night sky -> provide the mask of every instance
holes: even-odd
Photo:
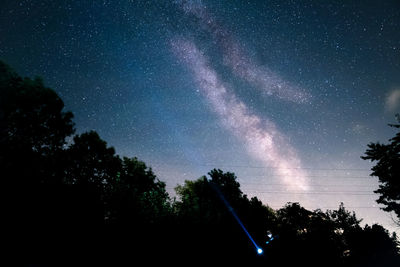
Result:
[[[395,114],[400,112],[400,1],[390,1],[140,1],[23,1],[8,0],[0,2],[0,58],[24,76],[39,76],[63,98],[67,110],[74,112],[77,133],[94,129],[122,156],[136,156],[151,166],[173,197],[173,187],[187,179],[195,179],[215,168],[235,172],[245,195],[259,197],[265,204],[278,209],[288,202],[298,202],[310,209],[336,209],[341,201],[368,224],[376,222],[382,224],[391,231],[396,230],[389,213],[381,211],[376,203],[377,178],[369,178],[371,164],[360,159],[370,142],[385,142],[396,133],[386,124],[395,122]]]

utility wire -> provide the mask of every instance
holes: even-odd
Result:
[[[303,191],[256,191],[246,190],[246,193],[265,194],[293,194],[312,195],[335,195],[339,194],[354,195],[368,195],[372,196],[377,194],[371,193],[369,192],[371,191]]]
[[[212,163],[196,164],[182,163],[160,162],[150,162],[149,165],[161,165],[182,166],[201,166],[206,167],[210,166],[215,167],[225,167],[230,168],[228,167],[237,168],[242,168],[263,169],[281,169],[294,170],[292,169],[301,170],[315,170],[334,171],[363,171],[368,172],[372,171],[370,169],[352,168],[306,168],[308,167],[300,168],[285,168],[269,166],[263,166],[241,165],[236,165],[218,164]]]
[[[346,210],[351,209],[382,209],[383,207],[364,206],[363,206],[349,206],[344,208],[346,208]],[[312,209],[338,209],[339,206],[335,207],[333,206],[320,206],[322,207],[309,208]],[[279,209],[283,208],[283,206],[279,206],[273,205],[274,206],[266,205],[269,207],[275,209]]]
[[[375,188],[377,186],[373,185],[357,184],[314,184],[310,183],[308,184],[312,187],[371,187]],[[283,183],[261,183],[243,182],[239,181],[241,186],[245,185],[245,186],[249,185],[253,185],[272,186],[281,186],[288,187],[288,185]],[[299,184],[291,184],[294,186],[299,186]]]

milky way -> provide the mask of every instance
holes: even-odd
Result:
[[[311,96],[297,86],[283,79],[276,73],[266,66],[262,66],[258,64],[248,56],[244,49],[229,31],[220,25],[201,2],[183,1],[181,7],[187,15],[190,15],[196,18],[199,26],[211,35],[215,43],[219,46],[223,56],[223,63],[232,69],[233,73],[243,79],[262,92],[266,96],[274,96],[281,99],[298,103],[306,103],[310,101]]]
[[[218,116],[224,126],[245,143],[249,154],[267,165],[275,168],[276,173],[282,177],[283,182],[292,188],[303,190],[308,189],[305,171],[301,169],[301,163],[293,148],[286,142],[283,134],[279,132],[274,124],[270,121],[259,117],[250,113],[246,105],[237,98],[219,78],[215,70],[207,63],[207,59],[203,53],[199,50],[193,42],[182,39],[174,39],[171,44],[176,55],[190,68],[194,75],[196,81],[209,102],[213,110]]]

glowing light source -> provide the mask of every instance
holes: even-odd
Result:
[[[217,185],[212,182],[210,182],[211,188],[213,188],[232,215],[236,220],[237,222],[253,244],[257,251],[257,252],[259,255],[263,253],[263,250],[257,245],[255,241],[245,227],[239,218],[234,210],[228,202],[222,193],[219,189]]]
[[[272,235],[273,234],[268,234],[269,240],[265,242],[267,243],[265,244],[268,244],[275,239],[274,238]]]

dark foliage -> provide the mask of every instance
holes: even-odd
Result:
[[[362,159],[376,161],[375,165],[372,169],[372,176],[377,176],[380,182],[379,189],[374,192],[380,195],[377,202],[384,205],[384,211],[393,212],[397,215],[397,222],[400,226],[400,132],[397,132],[395,136],[390,139],[388,144],[374,143],[369,144],[366,152]],[[400,130],[400,124],[390,124],[389,126]]]
[[[297,203],[289,203],[278,212],[266,206],[256,197],[249,198],[242,192],[235,174],[215,169],[197,180],[187,181],[176,188],[177,198],[172,201],[166,191],[165,183],[160,181],[150,168],[136,158],[120,158],[110,146],[93,131],[74,136],[72,113],[63,111],[63,102],[54,91],[45,87],[40,79],[22,79],[4,64],[0,62],[0,155],[2,208],[5,252],[14,263],[39,263],[43,265],[105,265],[115,266],[127,261],[139,265],[172,265],[270,266],[399,266],[396,236],[392,236],[382,227],[378,225],[361,227],[358,219],[341,205],[337,210],[327,212],[306,210]],[[261,255],[257,255],[255,244],[265,252]],[[247,235],[244,229],[251,235],[254,244]]]

